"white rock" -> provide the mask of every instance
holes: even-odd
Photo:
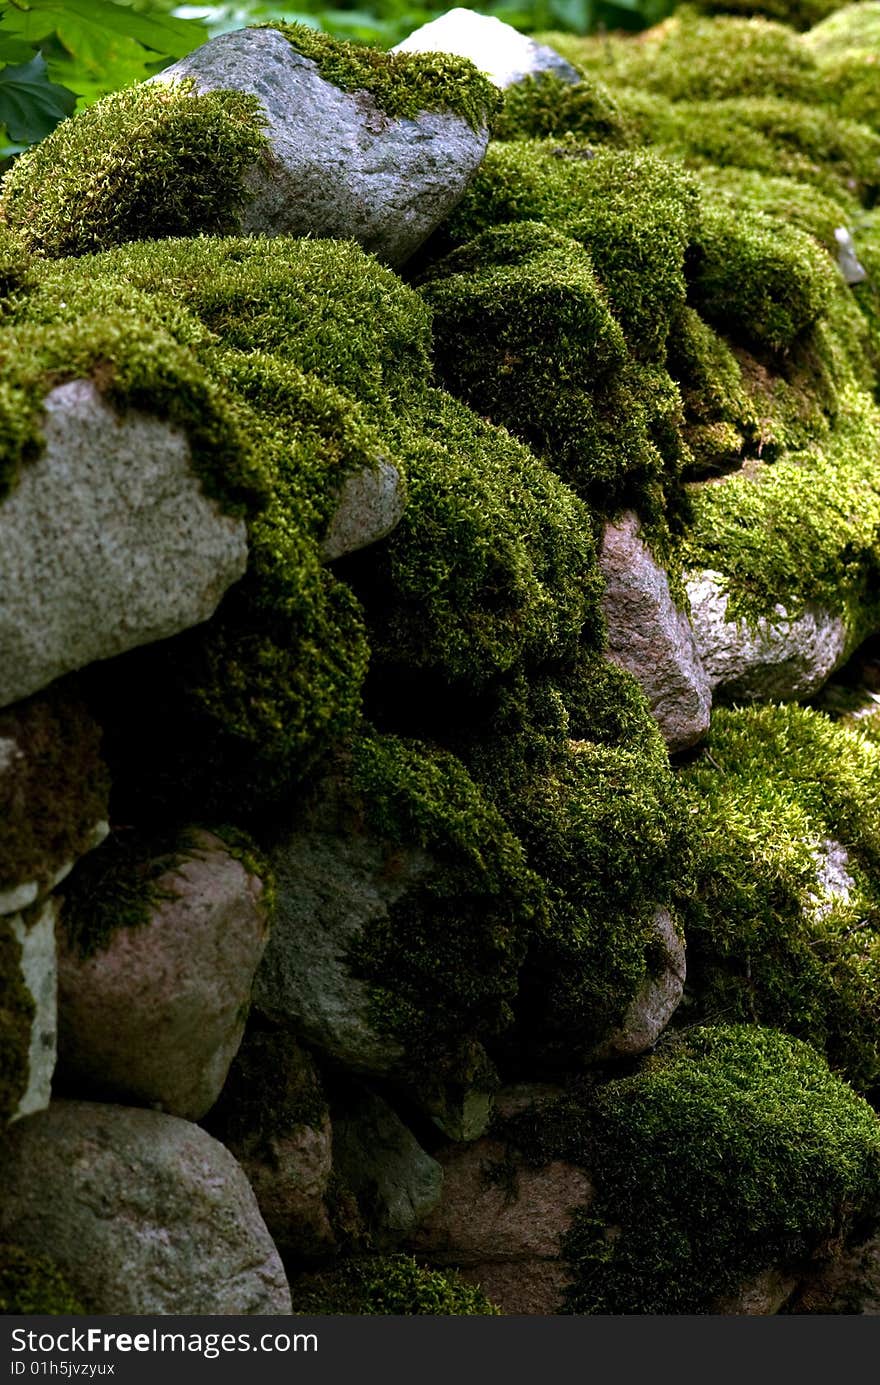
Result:
[[[244,1173],[228,1151],[196,1125],[158,1112],[66,1100],[10,1128],[0,1153],[0,1238],[55,1261],[88,1313],[124,1315],[266,1315],[291,1313],[290,1296],[283,1269]]]
[[[399,471],[390,462],[380,461],[375,469],[366,468],[347,477],[341,488],[338,503],[322,545],[322,557],[329,562],[377,542],[389,535],[402,518],[405,507],[405,494]]]
[[[23,980],[34,1001],[35,1010],[31,1025],[27,1085],[10,1120],[15,1121],[48,1107],[57,1051],[57,974],[55,936],[55,903],[47,900],[35,919],[27,920],[20,915],[5,920],[21,947],[20,969]]]
[[[247,557],[245,521],[224,515],[214,501],[205,496],[190,463],[190,448],[183,433],[168,423],[135,411],[118,418],[90,381],[76,380],[54,388],[45,398],[45,450],[39,458],[23,466],[17,486],[0,507],[0,706],[24,697],[68,672],[148,642],[163,639],[209,618],[227,588],[244,573]]]
[[[466,8],[456,8],[420,27],[394,48],[393,52],[446,53],[470,59],[498,88],[505,89],[531,76],[549,74],[570,83],[580,82],[580,76],[576,69],[551,47],[537,43],[497,18],[480,14]]]
[[[622,1055],[633,1056],[644,1052],[655,1044],[665,1029],[682,1000],[686,977],[686,955],[684,942],[669,911],[661,906],[655,912],[653,927],[658,947],[665,956],[657,975],[648,976],[632,1000],[618,1029],[602,1046],[599,1056]]]
[[[711,686],[698,653],[688,616],[674,604],[667,575],[644,542],[636,514],[629,512],[605,528],[599,563],[607,585],[602,602],[608,630],[608,652],[613,661],[633,675],[647,695],[654,716],[671,751],[681,751],[697,743],[708,731],[711,707]]]
[[[775,604],[773,617],[762,617],[753,629],[743,620],[729,620],[727,614],[729,598],[721,574],[709,570],[690,574],[686,586],[691,608],[691,621],[700,657],[713,688],[743,699],[767,699],[790,701],[805,699],[816,693],[847,655],[848,631],[844,618],[811,605],[799,616],[791,618],[783,604]]]
[[[851,286],[865,281],[867,277],[867,271],[858,258],[854,241],[851,232],[845,227],[837,227],[834,233],[838,249],[838,264],[845,282]]]
[[[849,853],[842,844],[827,837],[818,844],[813,853],[817,869],[817,891],[809,898],[813,915],[818,921],[827,916],[836,905],[848,903],[857,884],[848,869],[850,862]]]
[[[389,117],[365,91],[345,93],[321,77],[315,62],[299,53],[281,33],[272,29],[247,29],[219,36],[163,71],[154,81],[173,82],[192,77],[198,90],[237,90],[257,96],[264,110],[271,155],[255,163],[244,178],[251,198],[241,215],[241,229],[246,233],[309,235],[353,239],[391,265],[398,265],[409,257],[456,205],[481,162],[488,142],[488,126],[475,131],[463,118],[449,111],[422,111],[413,118]]]

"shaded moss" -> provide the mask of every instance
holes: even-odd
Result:
[[[85,1311],[61,1271],[47,1258],[35,1256],[18,1246],[3,1243],[0,1247],[0,1315],[82,1315]]]
[[[110,95],[71,118],[18,159],[2,185],[0,215],[9,227],[20,232],[29,247],[54,256],[83,254],[127,241],[197,233],[224,234],[235,230],[246,197],[244,175],[266,147],[261,108],[255,97],[232,91],[197,92],[192,81],[173,85],[141,84]]]
[[[477,1288],[467,1284],[454,1273],[421,1268],[412,1257],[402,1254],[383,1257],[376,1256],[349,1260],[332,1270],[294,1280],[291,1287],[295,1315],[436,1315],[440,1316],[497,1315],[498,1311]]]
[[[880,582],[880,490],[876,462],[880,445],[880,420],[869,398],[852,390],[844,391],[839,426],[828,438],[751,474],[735,474],[714,485],[693,487],[694,525],[681,544],[684,567],[720,571],[731,596],[731,615],[764,616],[781,603],[795,617],[810,601],[849,618],[854,637],[861,626],[869,627],[874,618]]]
[[[241,1158],[241,1150],[265,1160],[277,1161],[276,1140],[303,1126],[319,1128],[328,1116],[328,1103],[319,1074],[307,1052],[299,1046],[294,1035],[285,1030],[265,1027],[252,1020],[230,1069],[220,1097],[202,1124],[214,1135],[235,1149]]]
[[[9,747],[9,758],[0,775],[0,819],[4,823],[0,855],[0,889],[34,881],[47,888],[60,867],[80,855],[89,846],[96,825],[107,818],[109,779],[101,755],[101,732],[81,702],[60,686],[0,711],[0,740]]]
[[[833,1067],[862,1089],[878,1084],[880,1072],[880,754],[857,730],[833,722],[819,712],[793,706],[715,710],[707,754],[681,772],[700,832],[697,903],[689,928],[688,983],[693,1006],[703,1015],[765,1022],[805,1038],[827,1053]],[[829,887],[822,884],[834,843],[845,849],[843,876],[850,878],[847,898],[831,870]]]
[[[402,419],[397,454],[403,456],[409,487],[408,506],[400,524],[384,544],[335,565],[363,600],[370,631],[374,696],[406,703],[415,682],[432,705],[442,702],[450,685],[472,694],[518,664],[536,665],[575,650],[581,637],[592,644],[601,639],[600,585],[589,511],[542,463],[503,430],[489,426],[441,391],[428,393],[420,411]]]
[[[29,1055],[32,1023],[35,1013],[35,1002],[22,976],[21,967],[22,948],[6,919],[0,919],[0,1127],[4,1126],[17,1109],[21,1098],[27,1090],[30,1072]],[[0,1277],[0,1302],[2,1302],[2,1277]]]
[[[751,443],[761,450],[761,424],[744,386],[740,363],[727,343],[692,308],[684,308],[670,333],[667,363],[671,375],[680,384],[685,420],[682,432],[691,453],[690,469],[697,474],[730,469],[738,465]]]
[[[356,44],[342,42],[307,25],[296,23],[273,23],[265,26],[277,30],[304,56],[313,60],[323,78],[345,92],[365,91],[370,93],[380,110],[393,117],[416,117],[420,111],[449,111],[458,115],[476,130],[486,127],[500,102],[497,89],[470,61],[447,53],[391,53]]]
[[[165,873],[179,864],[190,843],[188,835],[176,838],[173,833],[147,833],[128,828],[114,830],[98,848],[79,861],[61,888],[60,924],[70,946],[83,958],[104,950],[117,929],[144,926],[149,922],[156,906],[164,899],[173,898],[173,894],[162,889],[158,882]]]

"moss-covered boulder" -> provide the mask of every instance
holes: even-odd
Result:
[[[818,711],[793,707],[767,706],[716,711],[708,744],[709,754],[681,772],[702,840],[698,855],[698,906],[688,926],[690,1013],[758,1020],[806,1038],[860,1089],[872,1088],[880,1074],[877,1028],[880,1000],[878,933],[880,762],[877,749],[854,727],[835,723]]]

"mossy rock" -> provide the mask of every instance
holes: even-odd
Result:
[[[827,1063],[807,1044],[772,1030],[750,1025],[693,1028],[665,1039],[633,1074],[578,1089],[508,1119],[503,1134],[537,1166],[559,1157],[588,1169],[597,1190],[594,1202],[577,1212],[562,1249],[573,1280],[567,1296],[567,1311],[576,1314],[710,1314],[721,1296],[735,1292],[764,1269],[795,1267],[870,1229],[880,1215],[880,1124],[874,1111],[829,1070]]]
[[[336,1269],[294,1280],[291,1285],[295,1315],[424,1315],[447,1316],[497,1315],[499,1310],[488,1301],[479,1289],[467,1284],[452,1272],[443,1272],[422,1267],[410,1256],[402,1255],[375,1256],[345,1261]]]
[[[789,705],[732,709],[716,709],[706,755],[681,772],[680,783],[687,792],[699,833],[697,906],[688,925],[690,1013],[764,1022],[802,1037],[827,1054],[833,1067],[862,1090],[880,1081],[880,833],[880,755],[857,727],[835,724],[820,712]]]
[[[17,1246],[4,1244],[0,1248],[0,1315],[10,1316],[15,1315],[81,1315],[85,1312],[63,1275],[49,1259],[33,1255]]]
[[[503,105],[493,124],[493,137],[500,140],[539,139],[563,136],[571,131],[583,139],[603,144],[626,145],[631,137],[628,125],[609,87],[597,80],[584,76],[575,84],[548,73],[530,76],[508,88],[504,95]]]
[[[141,84],[112,94],[59,125],[54,132],[19,159],[3,184],[0,211],[7,225],[21,233],[29,247],[52,256],[79,255],[128,241],[197,233],[220,234],[235,231],[246,198],[245,173],[267,147],[259,101],[238,92],[196,92],[192,83],[172,88],[159,84]]]

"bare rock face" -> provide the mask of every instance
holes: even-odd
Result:
[[[48,1107],[57,1051],[57,974],[55,940],[55,903],[49,900],[23,914],[0,917],[0,1023],[3,1041],[0,1063],[0,1126]]]
[[[636,679],[647,695],[654,716],[671,752],[681,751],[697,743],[708,731],[711,706],[711,685],[700,658],[687,613],[677,608],[671,596],[667,574],[654,558],[642,537],[636,514],[628,512],[605,529],[599,562],[607,585],[602,605],[607,620],[609,656]]]
[[[190,463],[189,443],[181,430],[137,410],[120,419],[89,380],[75,380],[54,388],[45,399],[43,455],[23,467],[16,487],[0,506],[0,706],[23,698],[68,672],[143,644],[165,638],[210,618],[225,590],[245,572],[247,553],[245,521],[227,516],[203,492]]]
[[[54,1260],[88,1313],[96,1314],[285,1314],[291,1311],[290,1294],[281,1264],[244,1174],[230,1153],[195,1124],[152,1111],[79,1102],[60,1102],[12,1127],[0,1145],[0,1239]]]
[[[812,606],[793,619],[781,604],[776,605],[773,617],[760,618],[753,630],[744,621],[728,620],[728,597],[721,574],[707,570],[690,576],[686,585],[691,608],[691,621],[699,653],[713,690],[720,689],[730,696],[748,700],[798,701],[815,694],[845,658],[849,636],[843,617]]]
[[[682,999],[686,977],[686,956],[684,942],[669,911],[662,907],[657,909],[653,920],[658,954],[664,958],[652,975],[648,976],[640,989],[631,1001],[620,1027],[603,1045],[601,1056],[634,1056],[644,1052],[655,1044],[669,1022]]]
[[[67,1088],[81,1094],[109,1096],[132,1103],[145,1103],[194,1121],[204,1115],[217,1099],[242,1038],[252,983],[268,937],[261,882],[225,849],[220,840],[202,831],[187,858],[156,880],[156,902],[147,924],[117,928],[104,949],[84,958],[72,948],[59,929],[59,1066]]]
[[[577,83],[581,78],[576,69],[551,47],[537,43],[499,19],[477,13],[466,8],[455,8],[416,30],[392,50],[396,52],[443,52],[467,58],[502,90],[530,77],[548,74],[570,83]]]
[[[461,117],[449,111],[421,111],[413,118],[389,117],[365,91],[346,93],[322,77],[315,62],[299,53],[279,31],[247,29],[219,36],[163,71],[155,80],[169,83],[192,77],[198,90],[236,90],[257,96],[264,110],[270,153],[249,171],[246,180],[251,198],[240,219],[243,233],[308,235],[354,239],[389,265],[398,265],[407,259],[456,205],[483,158],[488,141],[488,127],[476,131]]]
[[[842,1252],[817,1268],[802,1281],[789,1309],[793,1314],[849,1315],[880,1316],[880,1235],[876,1235],[861,1244]]]
[[[536,1170],[514,1156],[502,1142],[485,1137],[470,1145],[441,1151],[438,1158],[445,1175],[440,1203],[411,1242],[417,1254],[439,1265],[455,1265],[470,1282],[480,1285],[487,1296],[507,1314],[553,1314],[560,1311],[563,1293],[569,1281],[568,1271],[560,1256],[560,1241],[570,1225],[573,1210],[593,1201],[593,1187],[587,1173],[558,1159]]]
[[[775,1267],[762,1272],[735,1292],[716,1302],[713,1308],[714,1315],[766,1316],[778,1314],[792,1296],[797,1284],[796,1277]]]
[[[329,562],[380,541],[393,531],[402,518],[405,508],[405,494],[400,474],[393,464],[381,460],[375,470],[365,469],[347,477],[342,486],[337,506],[322,544],[322,558]]]
[[[423,1150],[413,1135],[387,1103],[366,1088],[362,1088],[346,1103],[344,1112],[334,1118],[334,1168],[355,1195],[373,1235],[388,1244],[412,1232],[436,1206],[440,1198],[443,1179],[442,1167]]]

